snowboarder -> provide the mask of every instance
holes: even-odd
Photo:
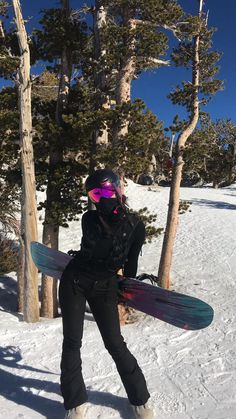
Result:
[[[133,410],[135,418],[144,419],[154,419],[153,412],[147,403],[150,396],[143,374],[135,358],[128,349],[121,334],[117,305],[118,295],[118,288],[117,273],[121,267],[125,277],[136,277],[138,257],[145,238],[145,226],[135,215],[129,213],[123,202],[119,178],[112,170],[102,169],[96,171],[87,178],[85,185],[90,200],[94,203],[96,210],[90,210],[84,213],[82,219],[82,237],[80,250],[66,267],[62,275],[59,291],[59,295],[63,324],[63,343],[61,365],[61,390],[67,412],[66,418],[73,419],[84,419],[87,397],[84,381],[82,376],[80,351],[82,339],[86,300],[87,300],[99,329],[106,348],[114,360]]]

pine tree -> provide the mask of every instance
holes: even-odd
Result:
[[[200,129],[197,129],[191,137],[185,152],[185,172],[193,172],[198,173],[199,177],[205,182],[210,183],[212,182],[214,187],[232,184],[235,180],[235,168],[236,164],[235,159],[236,147],[236,129],[234,124],[229,120],[218,120],[214,122],[209,118],[204,118]]]
[[[140,1],[121,0],[114,2],[109,2],[103,1],[108,11],[107,24],[104,30],[104,42],[107,48],[106,59],[107,66],[112,69],[110,80],[114,90],[113,95],[117,110],[118,115],[117,122],[112,132],[112,141],[114,146],[127,135],[129,128],[131,97],[131,84],[133,80],[137,78],[142,71],[157,68],[163,65],[169,65],[168,61],[163,59],[168,46],[168,38],[162,29],[176,24],[182,14],[182,9],[174,2],[159,0],[155,0],[150,2]]]
[[[72,67],[71,55],[72,51],[68,48],[66,42],[62,48],[60,60],[59,87],[56,105],[55,120],[58,127],[61,127],[63,123],[62,119],[63,111],[65,111],[67,105],[71,79]],[[49,176],[46,193],[46,199],[47,203],[45,211],[45,215],[43,231],[43,243],[49,247],[58,249],[59,231],[59,225],[56,220],[52,220],[50,212],[54,202],[58,202],[60,198],[60,190],[57,184],[53,181],[53,177]],[[56,317],[58,313],[57,300],[57,280],[46,275],[42,275],[42,291],[41,316],[51,318]],[[51,145],[49,153],[49,166],[52,172],[63,163],[63,150],[59,141],[57,146]],[[70,14],[70,10],[69,1],[63,0],[61,2],[65,23],[68,21]]]
[[[208,30],[206,18],[202,11],[203,0],[199,0],[199,13],[198,17],[186,16],[186,21],[183,25],[181,36],[182,40],[180,43],[179,48],[174,50],[172,57],[177,65],[182,65],[192,70],[192,82],[182,82],[182,87],[178,86],[169,96],[173,103],[183,104],[189,113],[189,119],[184,123],[183,128],[178,137],[176,144],[174,157],[175,161],[170,192],[167,221],[159,267],[158,276],[163,287],[169,288],[170,284],[170,273],[174,243],[177,229],[178,217],[180,187],[182,176],[182,169],[184,164],[183,153],[185,148],[186,142],[196,127],[199,116],[199,108],[200,104],[206,104],[212,94],[216,93],[222,86],[222,82],[213,79],[218,70],[216,63],[219,58],[219,54],[208,50],[211,46],[212,30]]]
[[[109,149],[107,154],[112,156],[111,162],[117,166],[124,162],[127,167],[130,160],[124,157],[124,150],[131,155],[131,149],[128,148],[132,134],[126,141],[129,129],[133,124],[132,119],[138,110],[142,113],[143,106],[138,102],[132,105],[131,98],[131,82],[137,78],[142,71],[155,69],[163,65],[168,65],[169,61],[163,59],[168,47],[168,39],[165,33],[167,29],[173,31],[183,14],[181,7],[174,2],[159,0],[152,1],[151,3],[126,0],[127,1],[109,2],[101,0],[95,2],[95,7],[87,10],[93,13],[94,19],[94,29],[91,35],[92,44],[93,48],[89,50],[90,60],[85,60],[85,65],[82,66],[83,80],[87,85],[91,99],[90,104],[94,110],[93,115],[93,121],[95,132],[91,139],[90,170],[97,165],[100,156],[111,144],[116,153],[110,153]],[[97,140],[105,130],[108,135],[108,142],[101,141],[101,147],[96,146]],[[154,168],[156,165],[154,153],[149,160],[153,161]],[[147,118],[144,111],[143,119]],[[87,116],[91,121],[91,115]],[[150,162],[148,172],[151,168]],[[79,111],[77,117],[79,118]]]
[[[40,147],[41,138],[47,145],[43,159],[41,155],[41,164],[37,165],[39,177],[45,183],[46,191],[46,203],[40,203],[40,208],[45,208],[45,214],[43,234],[43,243],[50,247],[58,248],[59,227],[66,224],[68,219],[72,219],[70,214],[74,211],[71,199],[73,186],[77,194],[76,203],[81,196],[81,179],[76,185],[76,180],[81,173],[81,166],[77,165],[77,173],[73,176],[74,163],[70,164],[68,148],[70,148],[69,128],[63,119],[69,107],[72,71],[77,62],[83,38],[83,31],[78,14],[70,8],[69,1],[63,0],[61,9],[53,9],[45,10],[41,22],[43,29],[35,31],[34,46],[38,51],[38,57],[50,61],[59,60],[59,65],[50,70],[58,74],[59,79],[58,94],[55,102],[54,90],[52,90],[45,109],[45,98],[38,96],[35,101],[37,116],[45,114],[44,120],[35,119],[35,127],[37,131],[36,148]],[[55,317],[57,313],[57,281],[43,275],[42,290],[42,297],[41,316]],[[46,178],[40,174],[43,167],[47,166]],[[76,216],[81,208],[80,203],[76,209]]]

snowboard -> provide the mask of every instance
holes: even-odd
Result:
[[[151,285],[132,278],[123,278],[119,280],[119,288],[121,296],[121,301],[128,306],[175,326],[187,330],[197,330],[205,328],[210,325],[213,319],[214,312],[211,306],[205,302],[195,297],[164,289],[157,286]],[[31,252],[32,258],[39,271],[55,278],[60,279],[63,271],[72,258],[67,254],[48,247],[38,242],[31,242]],[[144,273],[141,277],[145,277]]]

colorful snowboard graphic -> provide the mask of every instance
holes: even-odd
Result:
[[[125,278],[119,281],[119,286],[121,293],[123,302],[128,306],[138,310],[182,329],[191,330],[196,330],[205,328],[211,324],[214,313],[212,307],[203,301],[197,298],[161,288],[157,286],[150,285],[131,278]],[[55,250],[37,242],[31,242],[31,252],[32,258],[39,271],[56,278],[60,279],[63,271],[66,266],[73,257],[60,251]]]

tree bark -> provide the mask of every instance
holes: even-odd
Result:
[[[42,276],[41,306],[41,316],[49,318],[55,318],[58,314],[57,289],[57,279],[51,277],[44,274]],[[54,225],[50,224],[45,224],[43,231],[43,243],[51,248],[58,249],[59,229],[58,225]]]
[[[36,195],[35,178],[34,159],[32,141],[32,126],[31,103],[30,57],[30,52],[20,4],[19,0],[13,0],[13,8],[14,10],[18,41],[21,55],[20,65],[18,73],[18,92],[19,100],[20,122],[21,157],[22,169],[22,191],[23,195],[22,216],[24,251],[25,264],[24,265],[24,309],[23,307],[24,320],[28,322],[35,322],[39,320],[38,280],[38,271],[32,260],[30,252],[30,245],[31,241],[37,241],[38,237],[37,228],[37,214]]]
[[[159,266],[158,277],[161,283],[161,286],[168,289],[170,286],[170,275],[173,256],[173,252],[177,229],[179,215],[178,214],[180,198],[180,188],[182,177],[182,171],[184,163],[183,154],[186,142],[196,127],[199,115],[199,102],[198,98],[199,84],[199,56],[200,30],[199,33],[194,40],[194,49],[193,70],[192,84],[194,88],[193,103],[193,109],[191,118],[189,123],[185,130],[180,135],[177,141],[176,148],[175,165],[174,163],[172,181],[170,190],[169,203],[166,228],[163,243],[160,262]],[[199,1],[199,17],[202,13],[202,0]]]
[[[59,127],[63,124],[62,117],[63,112],[66,108],[68,99],[72,69],[71,54],[66,45],[65,45],[62,52],[61,61],[60,79],[59,86],[55,118]],[[49,247],[58,249],[59,237],[59,227],[56,221],[53,222],[50,214],[53,202],[57,202],[60,197],[60,191],[55,183],[49,179],[47,188],[46,197],[47,203],[45,213],[45,219],[43,231],[43,243]],[[41,305],[41,317],[53,318],[58,315],[57,288],[57,280],[46,275],[42,275],[42,282]],[[53,146],[50,151],[49,162],[49,166],[52,168],[52,172],[63,160],[63,151],[59,144],[56,150]],[[70,8],[70,4],[69,0],[61,0],[62,5],[69,18]]]
[[[17,277],[17,312],[22,313],[23,313],[24,309],[24,263],[25,255],[24,242],[21,235],[19,241],[19,245],[20,243],[18,256]]]
[[[4,32],[2,20],[0,20],[0,38],[4,39],[5,37],[5,33]]]
[[[137,58],[134,53],[135,45],[135,34],[130,46],[131,50],[131,55],[125,60],[120,69],[118,73],[117,80],[117,84],[115,94],[115,100],[117,105],[121,105],[130,101],[131,101],[131,84],[134,77],[136,68]],[[117,126],[113,135],[113,142],[115,145],[117,141],[128,133],[129,119],[128,116],[122,123]],[[136,21],[133,19],[129,19],[126,26],[130,27],[130,31],[134,31],[136,26]]]
[[[235,132],[234,141],[232,143],[232,160],[230,165],[229,174],[229,179],[228,181],[230,186],[234,181],[236,176],[236,169],[235,171],[236,165],[236,134]]]
[[[104,71],[106,50],[103,44],[101,34],[106,23],[107,19],[107,11],[105,7],[101,5],[101,1],[97,0],[95,3],[94,22],[94,56],[95,60],[99,63],[98,71],[94,75],[95,88],[100,92],[100,97],[96,106],[97,109],[110,109],[110,99],[106,89],[107,80],[106,75]],[[105,122],[103,127],[99,130],[95,132],[95,136],[94,140],[96,145],[108,145],[108,128],[106,122]]]
[[[156,158],[154,154],[152,154],[150,163],[148,169],[147,174],[151,176],[153,176],[155,174],[157,166],[157,162]]]

